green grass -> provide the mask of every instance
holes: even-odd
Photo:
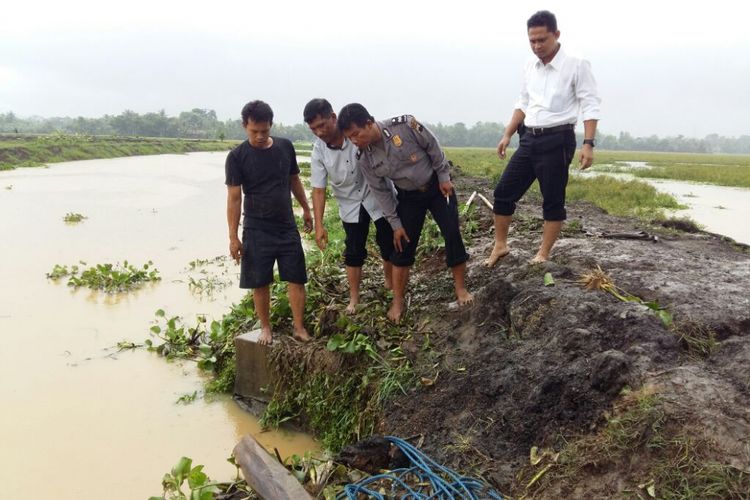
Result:
[[[223,141],[153,138],[74,135],[54,134],[56,135],[0,135],[0,170],[8,170],[20,167],[35,167],[50,163],[79,160],[110,158],[129,156],[204,151],[227,151],[237,145],[237,141]]]
[[[627,172],[637,177],[680,180],[706,183],[718,185],[750,188],[750,155],[729,155],[677,153],[637,152],[605,151],[596,151],[595,156],[595,164],[592,171]],[[646,162],[651,168],[634,169],[628,168],[625,162]]]
[[[593,177],[589,176],[571,175],[567,190],[567,200],[585,200],[593,203],[613,215],[640,217],[646,219],[663,218],[665,210],[684,208],[671,196],[658,192],[655,188],[644,182],[636,180],[626,181],[604,176]],[[500,160],[493,148],[446,148],[446,156],[466,174],[488,179],[488,190],[494,187],[512,153],[508,153],[505,160]],[[529,192],[532,197],[540,197],[538,184],[534,183]],[[577,155],[570,170],[576,169]],[[653,153],[643,153],[647,155],[653,155]],[[604,156],[611,160],[612,156]]]

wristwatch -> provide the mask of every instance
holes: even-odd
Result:
[[[583,142],[584,145],[590,145],[592,148],[595,147],[595,143],[594,139],[584,139]]]

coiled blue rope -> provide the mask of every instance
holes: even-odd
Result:
[[[451,499],[472,500],[488,499],[502,500],[502,496],[483,482],[473,478],[459,476],[456,472],[435,462],[409,443],[399,438],[390,436],[384,438],[400,449],[409,460],[413,466],[394,470],[389,473],[370,476],[356,483],[346,485],[343,492],[339,493],[336,500],[358,500],[360,493],[377,500],[384,500],[388,498],[399,498],[405,500],[447,500]],[[385,496],[381,493],[367,487],[379,482],[390,483],[390,492]]]

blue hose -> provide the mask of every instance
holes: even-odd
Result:
[[[400,449],[408,459],[412,466],[408,468],[397,469],[385,474],[370,476],[355,483],[346,485],[343,491],[337,496],[337,500],[357,500],[363,494],[370,498],[381,500],[388,498],[398,498],[404,500],[447,500],[451,499],[472,500],[488,499],[502,500],[502,496],[486,484],[476,479],[459,476],[456,472],[435,462],[409,443],[399,438],[390,436],[384,438]],[[367,486],[381,481],[385,483],[390,483],[390,491],[385,496],[378,491],[372,490]]]

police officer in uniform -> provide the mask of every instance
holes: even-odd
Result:
[[[440,229],[445,242],[446,264],[452,271],[458,306],[472,302],[473,298],[465,287],[465,271],[468,258],[459,229],[457,201],[450,177],[450,167],[436,137],[412,116],[404,115],[378,123],[361,104],[353,103],[343,107],[338,116],[338,127],[359,149],[357,163],[376,198],[393,230],[394,252],[390,259],[393,266],[393,286],[394,296],[387,318],[398,323],[404,311],[404,297],[426,213],[429,210]],[[397,191],[395,197],[387,181],[391,180]]]

